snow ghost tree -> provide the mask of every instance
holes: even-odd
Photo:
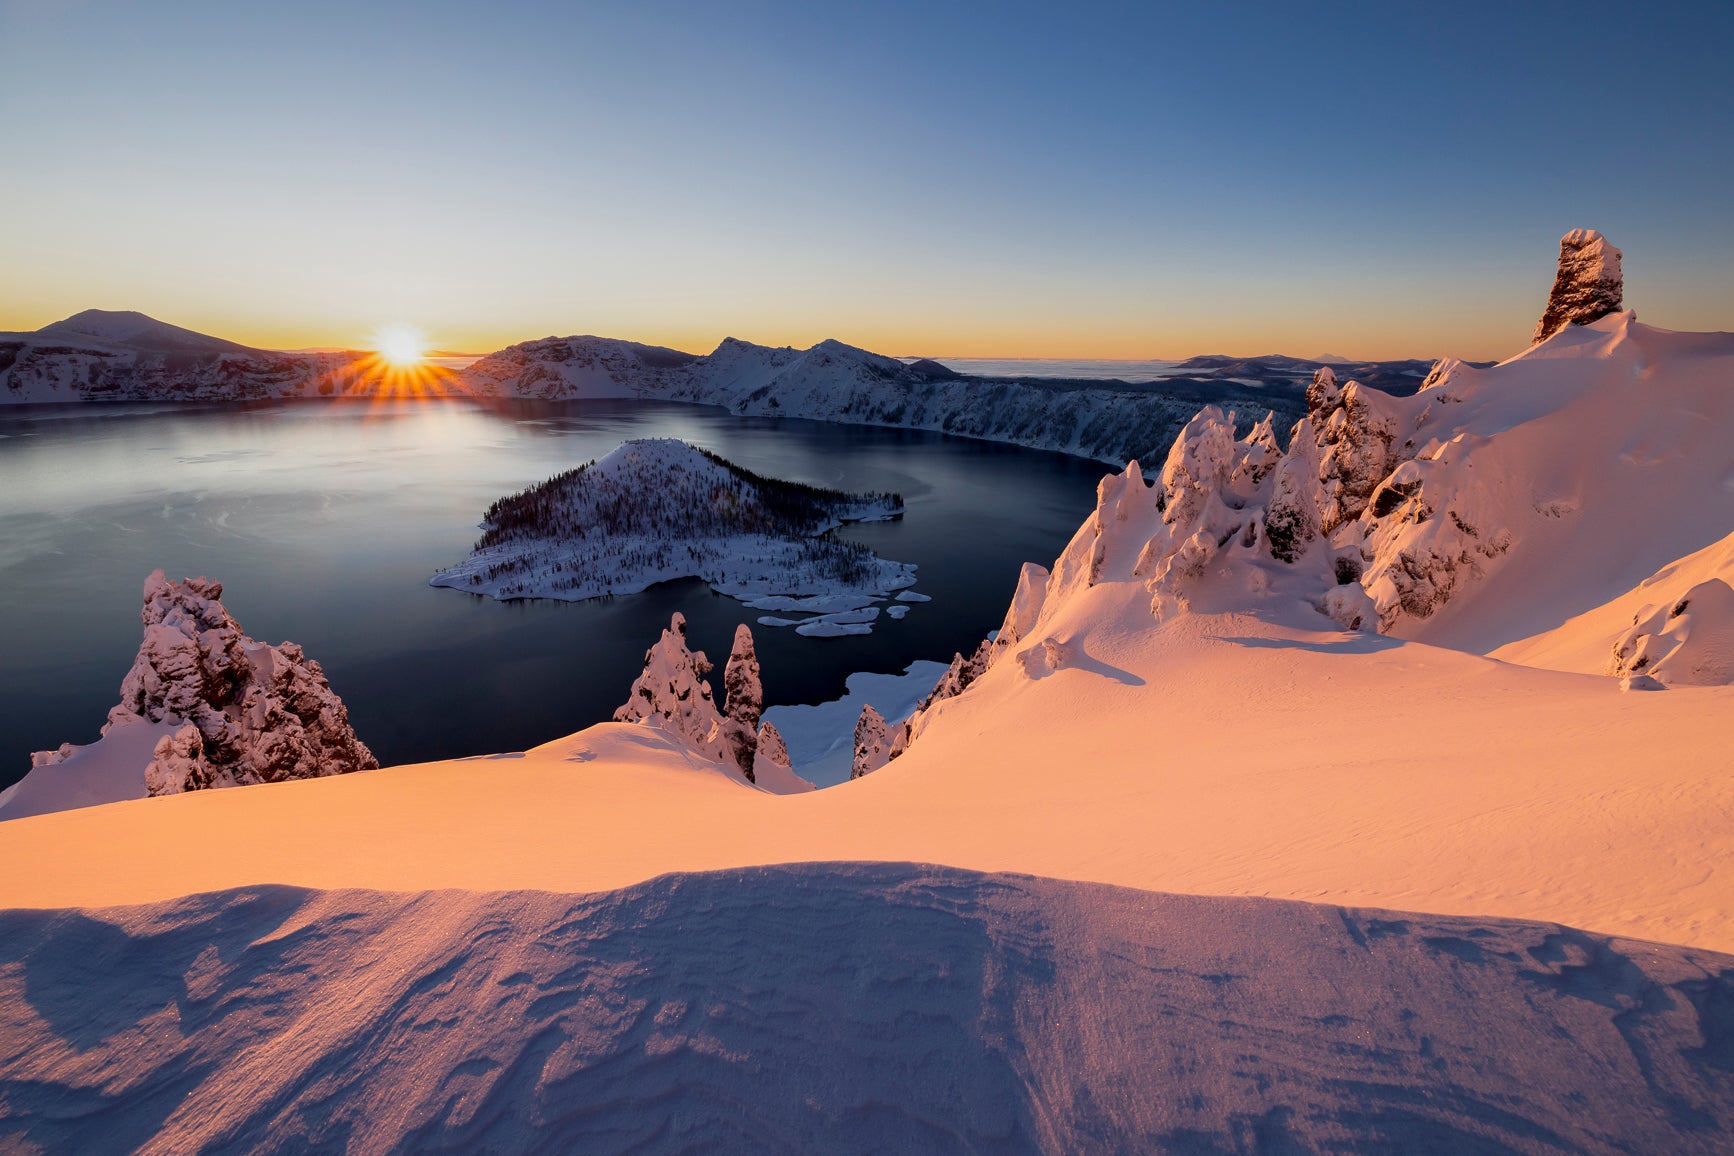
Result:
[[[1623,301],[1622,253],[1595,229],[1573,229],[1561,239],[1558,270],[1545,310],[1532,336],[1532,344],[1539,343],[1571,324],[1587,325],[1621,309]]]
[[[320,666],[291,641],[274,647],[249,639],[221,605],[222,583],[200,577],[171,583],[159,569],[146,578],[143,591],[143,641],[103,730],[131,721],[180,724],[174,734],[160,739],[144,774],[150,796],[200,789],[334,775],[378,767],[377,760],[351,730],[345,706],[330,687]]]
[[[882,716],[871,704],[864,706],[855,729],[851,779],[857,779],[882,767],[889,761],[891,742],[888,726]]]
[[[737,626],[730,655],[724,673],[726,729],[729,733],[738,763],[748,781],[754,781],[753,765],[758,743],[757,733],[763,706],[763,696],[759,665],[750,628],[743,623]]]
[[[682,739],[707,759],[741,767],[738,729],[716,709],[710,685],[703,677],[714,668],[704,652],[688,649],[686,619],[677,611],[657,642],[646,652],[644,670],[632,685],[629,699],[613,714],[613,721],[654,725]],[[753,683],[757,687],[756,660],[752,661]]]

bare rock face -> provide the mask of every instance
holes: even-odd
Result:
[[[1594,229],[1574,229],[1561,239],[1558,270],[1548,303],[1532,337],[1532,344],[1542,342],[1570,324],[1586,325],[1621,309],[1623,296],[1622,253]]]
[[[145,776],[152,796],[199,789],[334,775],[378,767],[376,759],[350,728],[346,708],[330,687],[319,664],[292,642],[273,647],[247,637],[221,604],[222,583],[200,577],[170,583],[160,569],[145,579],[143,616],[144,638],[134,664],[121,685],[121,703],[111,710],[103,733],[118,723],[135,720],[185,724],[159,741]]]

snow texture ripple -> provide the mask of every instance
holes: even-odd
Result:
[[[144,907],[0,912],[0,1146],[52,1151],[430,1150],[664,1152],[699,1150],[997,1152],[1320,1150],[1725,1152],[1734,1126],[1734,957],[1611,938],[1550,924],[1403,914],[1257,899],[1213,899],[912,865],[821,864],[669,876],[603,894],[323,891],[253,887]]]

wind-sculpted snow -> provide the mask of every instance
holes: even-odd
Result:
[[[1494,651],[1496,657],[1551,669],[1650,679],[1658,686],[1734,684],[1734,531],[1711,546],[1666,565],[1619,596],[1554,628]]]
[[[330,891],[251,887],[146,907],[0,913],[0,1147],[50,1151],[811,1151],[1032,1152],[1277,1150],[1720,1152],[1734,1140],[1734,957],[1588,934],[1553,924],[1441,917],[1255,899],[1210,899],[910,865],[819,864],[678,875],[602,894]]]
[[[890,493],[851,494],[760,477],[696,447],[666,438],[629,441],[603,458],[494,503],[484,516],[484,533],[468,559],[435,575],[430,583],[502,599],[546,597],[572,601],[612,594],[638,593],[657,582],[695,576],[758,609],[822,609],[801,599],[836,602],[820,619],[759,620],[766,625],[799,625],[804,633],[834,622],[856,625],[863,634],[874,616],[862,609],[916,582],[912,565],[881,559],[866,547],[823,536],[843,522],[891,519],[903,514],[902,498]]]

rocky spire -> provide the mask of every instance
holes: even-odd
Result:
[[[1545,310],[1532,336],[1532,344],[1544,341],[1569,324],[1587,325],[1622,308],[1623,283],[1621,269],[1622,253],[1595,230],[1576,228],[1562,237],[1557,276]]]
[[[1312,381],[1306,389],[1308,416],[1314,419],[1320,425],[1337,406],[1341,392],[1335,372],[1328,366],[1322,366],[1315,371]]]
[[[171,583],[159,569],[146,578],[143,593],[144,639],[103,732],[121,722],[139,720],[185,724],[159,741],[145,775],[149,795],[162,795],[197,789],[327,776],[377,767],[378,762],[349,726],[346,707],[331,689],[320,665],[290,641],[274,647],[249,639],[221,605],[222,584],[202,577]]]
[[[744,622],[736,628],[730,656],[725,667],[724,678],[726,728],[730,736],[738,764],[748,781],[755,781],[753,765],[758,743],[758,728],[763,705],[763,696],[759,665],[750,628]]]
[[[854,731],[854,747],[850,779],[857,779],[882,767],[889,761],[891,742],[888,728],[883,717],[871,704],[864,706]]]

